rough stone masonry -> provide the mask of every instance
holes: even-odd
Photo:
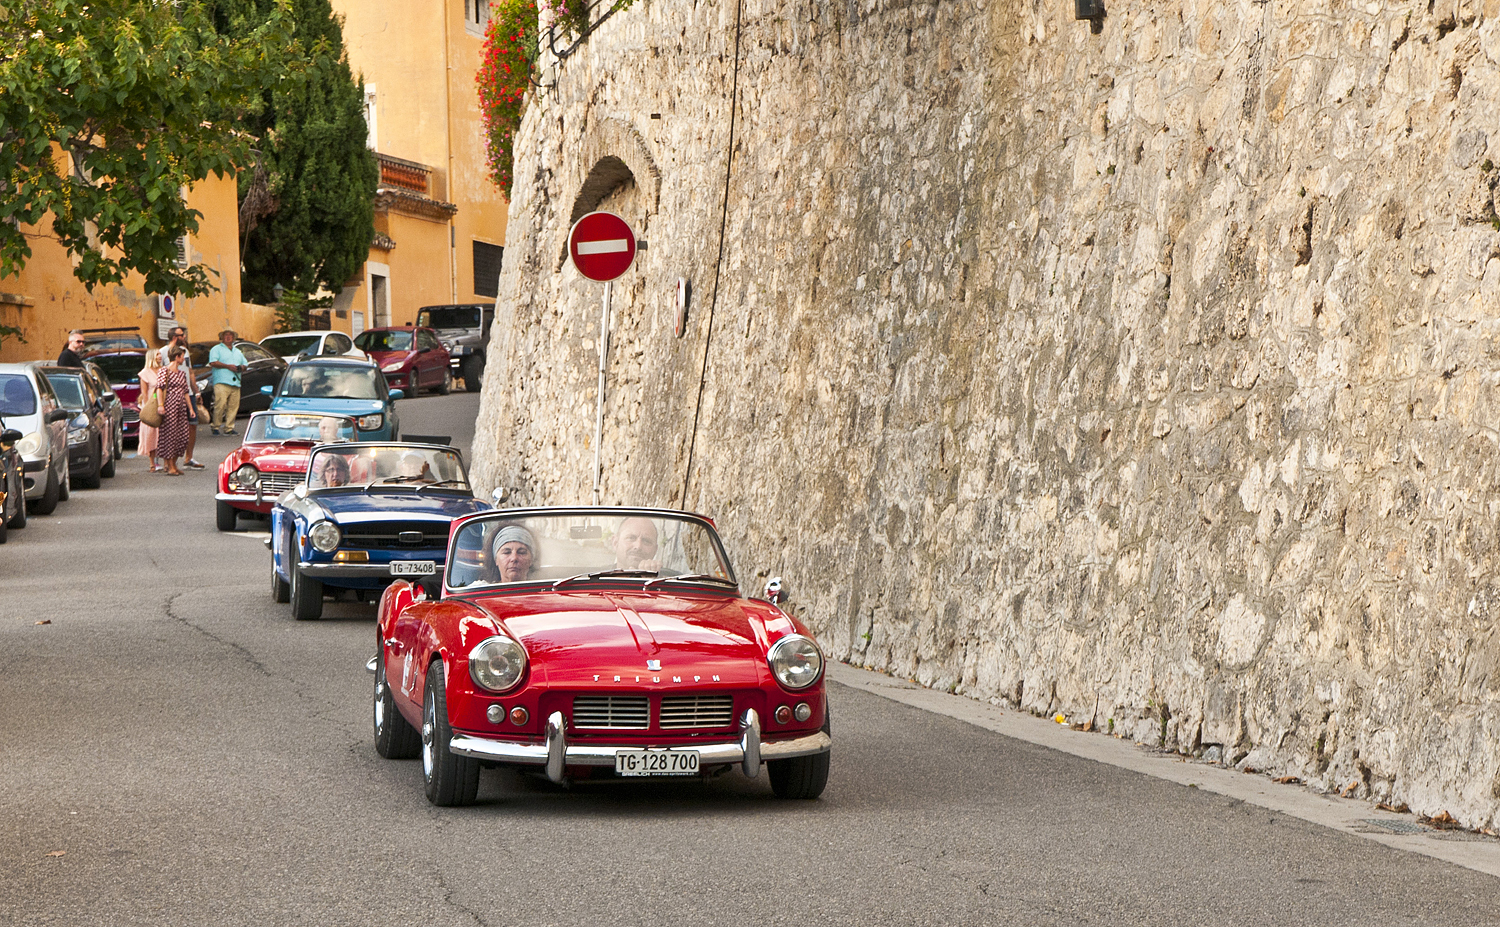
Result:
[[[564,260],[571,221],[597,207],[623,215],[650,244],[615,288],[602,459],[604,502],[688,507],[716,517],[748,589],[777,574],[831,656],[1169,748],[1492,827],[1500,810],[1500,550],[1500,218],[1500,0],[1348,4],[1284,1],[1112,3],[1097,28],[1074,19],[1070,1],[637,0],[560,61],[549,57],[520,134],[510,232],[477,440],[476,482],[513,488],[516,503],[590,502],[601,290]],[[685,335],[673,336],[677,279],[693,285]]]

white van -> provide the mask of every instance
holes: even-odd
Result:
[[[49,382],[38,370],[35,363],[0,364],[0,420],[5,428],[18,430],[23,436],[16,446],[22,457],[24,494],[31,512],[41,515],[51,514],[59,501],[67,499],[70,489],[68,470],[67,424],[70,413],[63,407]]]

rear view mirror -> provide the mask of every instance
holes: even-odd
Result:
[[[65,421],[72,417],[72,413],[66,409],[56,409],[45,416],[45,422],[49,424],[61,421]]]
[[[391,389],[388,394],[389,400],[394,401],[404,398],[404,392],[399,389]]]
[[[265,385],[260,388],[260,393],[267,395],[274,395],[274,388],[269,385]]]

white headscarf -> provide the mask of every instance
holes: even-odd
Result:
[[[536,550],[535,538],[528,529],[518,525],[508,525],[498,530],[491,543],[492,553],[498,551],[503,544],[514,541],[524,544],[530,552],[534,554]]]

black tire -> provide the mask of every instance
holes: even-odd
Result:
[[[473,804],[477,794],[480,765],[478,760],[453,754],[448,748],[452,734],[446,703],[444,662],[438,658],[428,668],[424,690],[421,750],[425,795],[432,804],[447,807]]]
[[[323,584],[321,580],[305,578],[297,561],[292,561],[289,568],[291,576],[290,595],[293,617],[298,620],[315,620],[320,618],[323,610]]]
[[[47,481],[43,496],[39,499],[30,502],[31,511],[35,514],[45,516],[52,514],[61,499],[59,482],[53,468],[47,467]]]
[[[443,381],[437,390],[440,395],[449,395],[453,386],[453,377],[451,371],[451,367],[445,367],[443,373]]]
[[[102,435],[97,443],[92,456],[91,471],[84,474],[80,477],[80,487],[86,489],[99,489],[101,484],[103,449]]]
[[[290,600],[290,587],[288,583],[280,577],[276,570],[273,561],[273,566],[271,574],[271,589],[273,600],[279,604],[287,604]]]
[[[71,493],[71,473],[68,467],[64,465],[60,479],[59,486],[58,499],[60,502],[69,500]]]
[[[116,439],[111,439],[108,455],[101,465],[99,472],[102,477],[107,478],[113,478],[116,474],[116,461],[122,454],[118,448]]]
[[[766,765],[773,792],[778,798],[790,800],[810,800],[818,798],[825,789],[829,772],[831,751],[813,755],[768,761]],[[831,734],[831,716],[825,707],[825,720],[822,731]]]
[[[13,529],[25,529],[27,522],[27,505],[24,496],[24,489],[22,477],[18,473],[11,488],[14,498],[17,502],[16,507],[16,514],[8,520],[7,527]]]
[[[236,530],[237,524],[238,510],[223,500],[216,500],[216,522],[218,530],[222,532],[232,532]]]
[[[125,441],[123,431],[123,423],[115,430],[114,449],[113,459],[116,460],[123,458],[124,454]],[[108,476],[114,476],[112,467]]]
[[[8,539],[8,532],[9,528],[8,521],[3,516],[3,511],[0,511],[0,546],[6,543]]]
[[[380,646],[377,651],[373,703],[373,729],[376,752],[386,759],[408,759],[418,756],[421,751],[422,743],[420,734],[406,719],[396,707],[386,679],[384,647]]]
[[[469,392],[478,392],[480,388],[484,366],[484,358],[471,356],[462,361],[460,367],[460,375],[464,382],[465,390]]]

